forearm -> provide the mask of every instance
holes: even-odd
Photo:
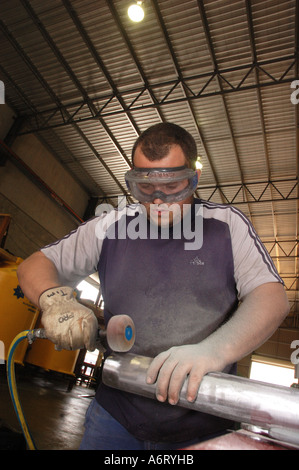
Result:
[[[17,272],[20,285],[27,298],[42,310],[42,324],[45,330],[46,337],[53,342],[58,350],[63,349],[69,350],[85,348],[91,351],[95,350],[98,330],[98,321],[92,310],[78,303],[74,297],[72,288],[64,286],[62,289],[52,289],[60,286],[59,277],[58,273],[53,263],[41,252],[36,252],[20,264]]]
[[[39,296],[46,290],[60,285],[57,271],[53,263],[41,252],[36,252],[25,260],[19,265],[17,273],[20,285],[26,297],[33,303],[38,306]]]
[[[188,383],[187,398],[190,402],[195,399],[199,385],[203,376],[210,372],[222,371],[228,365],[236,362],[260,346],[271,336],[281,323],[288,313],[289,309],[287,298],[282,285],[275,283],[269,283],[260,286],[252,291],[244,300],[233,316],[216,331],[198,344],[173,347],[154,358],[148,370],[147,383],[154,383],[157,378],[156,391],[158,400],[163,401],[168,397],[169,403],[174,404],[178,401],[181,388],[186,377],[189,376]]]
[[[209,349],[214,350],[220,367],[236,362],[250,353],[264,343],[276,330],[289,312],[289,306],[287,298],[282,285],[277,283],[268,283],[262,285],[255,289],[246,297],[230,320],[224,324],[208,338],[204,341]]]

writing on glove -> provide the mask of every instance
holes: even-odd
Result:
[[[91,351],[95,350],[98,330],[98,321],[93,311],[77,302],[74,296],[73,288],[66,286],[49,289],[42,293],[39,299],[39,304],[42,311],[42,315],[41,320],[46,333],[46,337],[54,343],[57,350],[65,349],[68,350],[73,350],[85,348]]]

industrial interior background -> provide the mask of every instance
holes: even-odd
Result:
[[[145,18],[141,23],[132,23],[127,16],[128,0],[2,0],[0,11],[0,80],[5,84],[0,119],[0,213],[12,215],[4,250],[23,259],[41,247],[63,236],[94,215],[96,206],[104,202],[117,207],[121,196],[133,201],[125,186],[124,175],[131,165],[131,150],[136,137],[151,124],[169,121],[183,126],[194,136],[203,168],[197,194],[202,199],[234,205],[243,211],[252,223],[269,252],[284,282],[290,304],[290,313],[276,333],[255,353],[266,358],[290,362],[292,340],[299,339],[298,276],[298,124],[299,103],[298,44],[299,0],[144,0]],[[251,360],[249,356],[239,363],[239,373],[248,377]],[[98,285],[95,276],[89,282]]]

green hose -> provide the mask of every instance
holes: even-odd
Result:
[[[36,450],[35,445],[29,430],[23,413],[17,390],[16,383],[14,361],[14,355],[18,345],[23,339],[28,339],[28,335],[33,335],[33,331],[27,330],[18,334],[14,339],[10,347],[8,352],[7,367],[7,375],[8,383],[10,394],[14,407],[15,411],[23,432],[29,450]]]

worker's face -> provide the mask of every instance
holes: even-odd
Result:
[[[172,203],[166,203],[160,198],[155,199],[151,202],[142,203],[146,210],[147,216],[151,221],[160,226],[167,224],[172,225],[180,220],[183,215],[183,206],[192,204],[193,198],[193,194],[186,199]],[[134,154],[134,168],[146,168],[150,169],[155,168],[170,168],[181,167],[187,164],[185,156],[182,149],[179,145],[173,145],[170,149],[169,153],[162,159],[158,160],[150,161],[143,153],[140,146],[137,147]],[[184,184],[188,185],[188,179]]]

